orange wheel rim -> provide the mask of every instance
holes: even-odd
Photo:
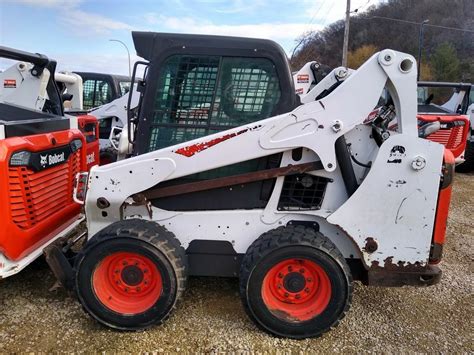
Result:
[[[291,322],[301,322],[309,320],[322,313],[328,306],[331,296],[331,283],[327,274],[321,266],[311,260],[298,258],[287,259],[276,264],[267,272],[263,281],[261,293],[263,301],[266,306],[272,314],[278,318]]]
[[[162,292],[163,286],[161,273],[151,259],[141,254],[128,252],[116,252],[103,259],[93,272],[92,283],[94,292],[101,303],[110,310],[126,315],[133,315],[145,312],[153,306],[158,300]]]

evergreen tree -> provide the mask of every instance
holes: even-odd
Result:
[[[456,50],[452,43],[444,42],[438,45],[431,57],[431,65],[433,69],[434,79],[437,81],[459,81],[460,77],[460,62],[457,56]]]

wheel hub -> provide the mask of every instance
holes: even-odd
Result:
[[[324,311],[329,302],[331,294],[331,284],[328,276],[322,267],[315,262],[308,259],[292,258],[281,261],[269,269],[263,281],[262,290],[262,297],[265,304],[269,309],[273,313],[278,317],[285,319],[292,319],[292,321],[304,321],[310,319]]]
[[[317,277],[305,264],[304,260],[296,259],[292,259],[277,266],[272,269],[273,279],[272,283],[273,285],[272,290],[276,298],[285,303],[301,303],[314,296],[314,293],[317,288]]]
[[[136,286],[142,282],[144,277],[144,274],[142,270],[137,266],[133,265],[129,265],[124,268],[121,273],[121,277],[124,283],[130,286]]]
[[[117,312],[125,314],[137,314],[145,311],[155,304],[162,292],[162,278],[160,272],[152,260],[146,256],[138,253],[128,252],[116,252],[104,258],[95,271],[93,275],[93,279],[94,291],[101,302],[107,307]]]
[[[292,273],[286,275],[283,280],[283,285],[286,290],[293,293],[297,293],[301,291],[305,288],[306,282],[305,277],[301,274],[296,272],[292,272]]]

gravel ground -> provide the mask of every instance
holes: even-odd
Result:
[[[63,290],[52,292],[48,289],[55,283],[52,274],[44,267],[32,266],[18,275],[2,281],[0,289],[0,352],[51,351],[126,352],[149,351],[157,352],[196,351],[214,351],[236,350],[263,352],[267,351],[348,352],[439,352],[474,353],[473,325],[473,260],[474,232],[473,213],[474,175],[456,175],[444,260],[442,264],[444,275],[440,284],[426,288],[368,288],[356,283],[352,307],[349,313],[337,328],[319,338],[296,341],[276,338],[259,331],[245,315],[238,296],[238,281],[233,279],[191,278],[184,300],[166,324],[141,332],[117,332],[98,325],[85,314],[78,303]]]

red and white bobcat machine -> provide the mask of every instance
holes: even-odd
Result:
[[[43,247],[59,233],[72,229],[71,223],[83,218],[80,213],[82,207],[73,200],[73,187],[76,174],[88,170],[97,163],[99,143],[98,138],[98,123],[95,117],[85,115],[77,117],[64,117],[62,100],[54,80],[56,63],[42,55],[24,52],[0,46],[0,57],[18,61],[0,75],[0,226],[0,279],[18,272],[43,253]],[[73,79],[63,75],[62,79]]]
[[[428,82],[418,82],[418,118],[421,130],[427,123],[440,122],[440,129],[430,134],[428,134],[426,138],[442,144],[453,153],[456,160],[457,170],[466,172],[474,168],[474,154],[473,149],[469,141],[471,134],[469,111],[469,101],[472,84],[468,83]]]
[[[244,38],[132,32],[137,54],[147,61],[134,64],[146,66],[144,80],[139,81],[140,103],[137,111],[131,112],[124,136],[130,140],[132,157],[104,166],[96,166],[78,176],[75,198],[84,202],[88,238],[75,256],[65,250],[78,238],[63,232],[30,246],[29,251],[44,251],[53,271],[63,285],[74,291],[87,313],[103,324],[121,330],[143,329],[163,322],[171,313],[184,292],[188,275],[240,277],[240,297],[249,316],[264,330],[276,335],[297,338],[318,336],[337,324],[350,308],[354,279],[369,285],[399,286],[406,285],[420,286],[436,284],[442,275],[439,268],[450,199],[454,157],[440,144],[418,137],[415,59],[411,55],[387,49],[377,53],[350,75],[339,67],[298,97],[284,50],[273,41]],[[3,278],[17,271],[10,266],[30,254],[26,252],[14,261],[4,254],[0,274]],[[393,100],[371,115],[385,87]]]

